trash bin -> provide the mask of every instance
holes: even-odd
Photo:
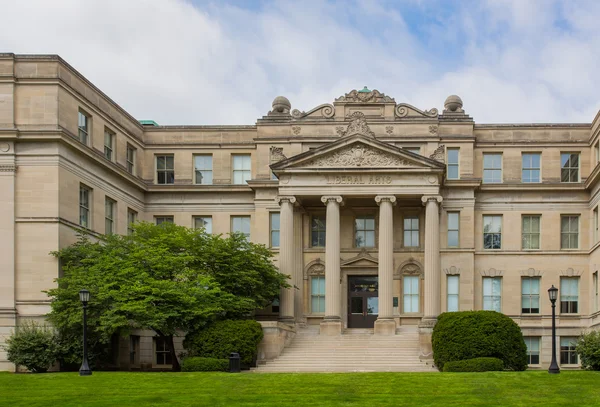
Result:
[[[241,370],[241,362],[240,357],[238,353],[231,353],[229,359],[229,372],[232,373],[239,373]]]

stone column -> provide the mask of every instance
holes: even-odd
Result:
[[[340,253],[340,206],[343,200],[341,196],[324,196],[320,199],[327,206],[326,213],[326,226],[325,293],[325,317],[320,327],[321,334],[328,335],[337,335],[341,334],[342,326],[341,316]]]
[[[294,211],[293,206],[297,199],[292,196],[279,196],[278,200],[281,207],[280,214],[280,238],[279,267],[281,272],[289,276],[287,283],[291,286],[288,288],[282,288],[280,296],[280,313],[279,318],[282,323],[294,324],[295,320],[294,307],[294,297],[293,278],[295,269],[294,260]]]
[[[396,196],[376,196],[375,200],[380,207],[379,226],[379,243],[378,276],[379,314],[374,326],[374,333],[381,335],[395,335],[396,327],[396,323],[393,316],[393,277],[394,255],[393,222],[393,206],[396,201]]]

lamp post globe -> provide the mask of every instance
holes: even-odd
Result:
[[[558,288],[553,286],[548,290],[549,298],[551,303],[552,309],[552,356],[551,363],[549,367],[548,372],[552,374],[556,374],[560,373],[560,369],[557,363],[556,356],[556,335],[555,312],[556,302],[558,295]]]
[[[90,299],[90,293],[87,289],[83,289],[79,291],[79,297],[82,304],[83,310],[83,357],[82,364],[79,371],[79,376],[88,376],[93,374],[89,366],[87,352],[87,305]]]

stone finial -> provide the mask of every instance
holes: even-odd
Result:
[[[444,102],[445,112],[458,113],[464,113],[464,110],[462,109],[463,105],[462,99],[459,96],[455,95],[449,95]]]
[[[291,107],[291,103],[290,102],[286,97],[282,96],[278,96],[273,100],[272,105],[272,109],[273,109],[270,113],[270,114],[281,115],[289,115]]]

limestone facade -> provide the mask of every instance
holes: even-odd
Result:
[[[338,335],[353,327],[373,328],[375,334],[394,335],[401,325],[420,325],[423,358],[430,357],[430,333],[438,314],[445,311],[495,309],[508,315],[520,325],[531,352],[532,367],[546,368],[550,361],[551,309],[546,290],[552,285],[560,287],[557,322],[563,368],[578,366],[569,356],[569,342],[583,330],[600,328],[598,269],[600,265],[598,221],[600,179],[599,116],[584,124],[478,124],[466,113],[459,97],[449,96],[442,111],[420,109],[370,89],[355,90],[306,112],[293,109],[286,97],[275,98],[272,109],[252,126],[163,126],[135,119],[58,56],[0,54],[0,301],[0,343],[23,319],[42,319],[49,310],[49,300],[42,291],[52,287],[60,273],[58,262],[48,253],[75,242],[79,229],[95,234],[128,232],[129,221],[171,221],[191,228],[204,223],[211,233],[226,234],[236,230],[247,234],[252,241],[272,247],[281,270],[290,277],[291,285],[271,307],[256,312],[271,340],[260,351],[273,356],[293,337],[294,325],[320,324],[322,335]],[[121,366],[165,367],[166,361],[146,331],[122,344]],[[14,370],[0,349],[0,370]]]

